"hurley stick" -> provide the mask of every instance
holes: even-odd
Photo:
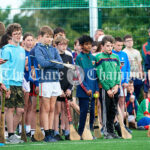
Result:
[[[132,137],[132,135],[125,129],[122,116],[121,113],[120,107],[118,105],[118,118],[120,125],[122,136],[123,139],[131,139]]]
[[[5,143],[5,136],[4,131],[5,133],[5,126],[4,128],[5,124],[5,118],[4,114],[5,106],[5,91],[1,92],[3,93],[2,96],[2,101],[1,110],[1,114],[0,127],[0,143]]]
[[[85,125],[84,130],[82,135],[82,139],[85,140],[93,140],[93,137],[90,130],[89,122],[90,118],[90,114],[91,104],[92,96],[90,96],[89,99],[89,106],[87,116]]]
[[[22,141],[27,142],[27,138],[24,126],[25,125],[24,122],[24,113],[22,113],[22,121],[21,125],[22,123],[22,127],[21,140],[24,140]]]
[[[98,116],[98,105],[97,104],[98,98],[95,97],[95,114],[94,127],[94,134],[96,138],[100,138],[101,137],[100,124]]]
[[[36,141],[42,141],[44,138],[44,136],[41,130],[40,126],[40,122],[39,117],[40,119],[39,110],[40,110],[39,107],[39,94],[37,97],[37,102],[36,115],[36,127],[34,137]]]
[[[67,97],[65,99],[67,111],[69,123],[70,131],[70,140],[80,140],[80,136],[79,135],[75,129],[73,125],[72,119],[70,111]]]

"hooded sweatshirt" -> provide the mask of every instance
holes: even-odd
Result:
[[[2,59],[8,59],[8,61],[2,65],[3,78],[3,82],[5,85],[8,90],[10,86],[22,86],[23,79],[24,75],[25,63],[25,50],[21,47],[19,45],[17,46],[9,44],[8,44],[4,46],[2,50]]]

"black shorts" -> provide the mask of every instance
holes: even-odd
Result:
[[[36,92],[35,94],[36,85],[34,83],[30,82],[30,91],[29,95],[32,96],[37,96]]]

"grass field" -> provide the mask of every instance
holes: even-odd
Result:
[[[150,149],[150,138],[147,137],[147,131],[140,131],[134,130],[132,136],[133,134],[133,138],[131,140],[117,139],[105,140],[107,139],[100,139],[89,141],[66,141],[53,143],[39,142],[31,142],[20,144],[7,144],[4,146],[0,147],[0,150],[50,150],[48,149],[53,150],[139,150],[137,149],[141,150]]]

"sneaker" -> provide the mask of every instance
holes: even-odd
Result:
[[[106,135],[104,135],[104,139],[113,139],[112,135],[108,134]]]
[[[70,140],[70,135],[68,134],[69,135],[65,135],[65,140]]]
[[[138,126],[137,129],[140,130],[147,130],[143,127],[145,126]]]
[[[59,141],[62,141],[64,139],[58,134],[54,136],[55,139]]]
[[[110,133],[113,138],[116,139],[120,139],[122,138],[114,133]]]
[[[44,139],[45,142],[56,142],[59,141],[54,138],[55,137],[50,136],[46,136]]]
[[[19,139],[21,139],[21,136],[16,134],[13,134]]]
[[[8,143],[18,144],[19,143],[24,143],[24,141],[18,138],[18,136],[14,134],[15,135],[10,136],[7,140]]]
[[[125,128],[131,135],[132,133],[132,132],[129,128],[125,126]]]

